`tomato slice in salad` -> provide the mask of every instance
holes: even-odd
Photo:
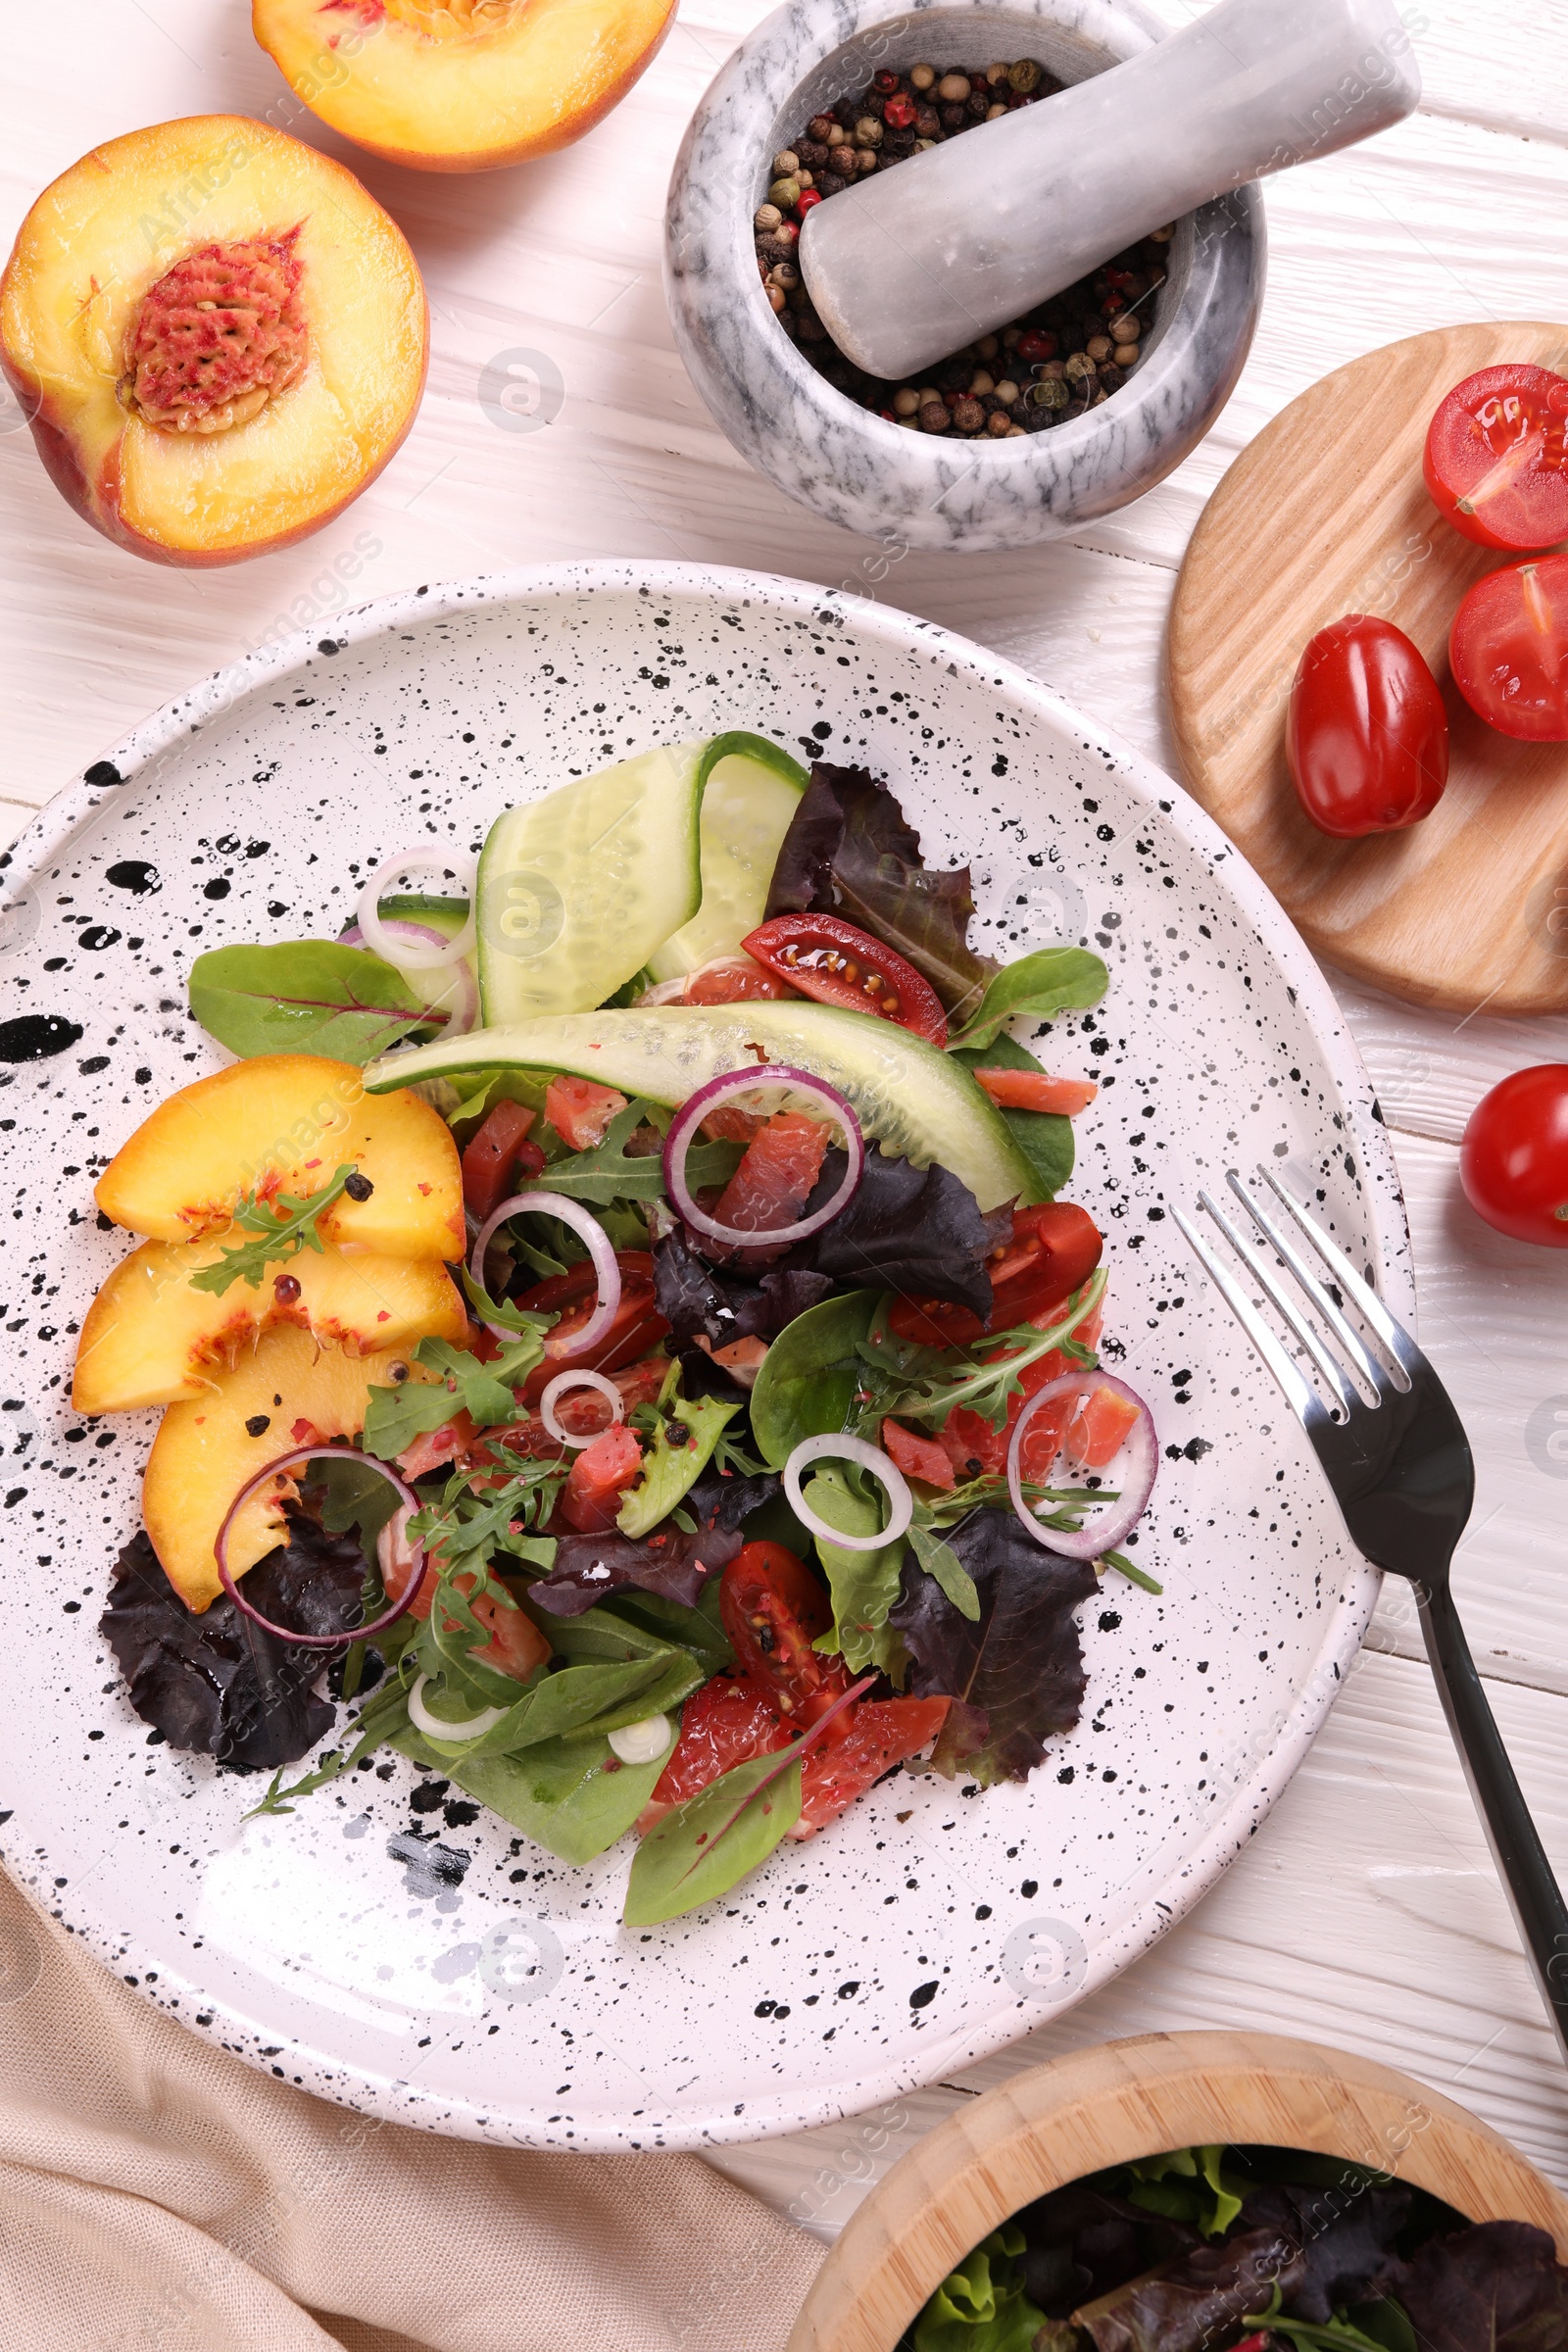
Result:
[[[1484,546],[1518,553],[1547,548],[1568,536],[1568,379],[1547,368],[1517,362],[1487,368],[1463,380],[1445,397],[1432,417],[1424,449],[1423,471],[1428,490],[1446,520],[1464,536]]]
[[[718,1223],[762,1236],[797,1222],[817,1179],[834,1131],[824,1121],[787,1110],[773,1115],[755,1133],[712,1212]]]
[[[889,1314],[889,1325],[896,1337],[920,1346],[968,1345],[986,1332],[1040,1321],[1068,1298],[1099,1266],[1104,1241],[1086,1211],[1078,1204],[1060,1201],[1014,1209],[1011,1239],[990,1264],[994,1305],[985,1325],[970,1307],[930,1298],[899,1298]]]
[[[956,1483],[952,1464],[945,1450],[936,1440],[919,1435],[889,1416],[881,1424],[881,1445],[896,1466],[906,1475],[944,1490],[951,1490]]]
[[[948,1454],[959,1482],[981,1475],[999,1476],[1004,1468],[1013,1428],[1029,1398],[1054,1379],[1081,1366],[1058,1348],[1018,1371],[1019,1389],[1009,1398],[1003,1427],[997,1431],[985,1417],[963,1406],[953,1409],[935,1435]],[[1076,1396],[1067,1396],[1058,1407],[1043,1408],[1033,1423],[1024,1448],[1023,1475],[1037,1484],[1045,1484],[1078,1401]],[[1072,1335],[1087,1350],[1096,1348],[1104,1318],[1099,1305]],[[1008,1350],[996,1349],[987,1360],[996,1360]]]
[[[505,1100],[494,1106],[462,1152],[462,1181],[465,1204],[481,1223],[489,1217],[522,1177],[535,1177],[546,1165],[543,1151],[526,1140],[536,1115],[527,1105]]]
[[[720,1619],[741,1669],[759,1686],[770,1691],[779,1713],[799,1729],[816,1721],[852,1685],[843,1660],[817,1651],[812,1644],[833,1626],[833,1614],[828,1594],[797,1555],[779,1543],[749,1542],[723,1571],[720,1592]]]
[[[553,1077],[546,1092],[545,1118],[574,1152],[597,1148],[615,1115],[628,1104],[626,1096],[615,1090],[570,1074]]]
[[[887,1019],[941,1048],[947,1043],[947,1016],[934,989],[910,963],[871,935],[837,917],[812,912],[775,916],[748,935],[741,944],[748,955],[802,995],[823,1004]]]

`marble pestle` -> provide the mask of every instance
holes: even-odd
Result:
[[[799,243],[800,262],[814,308],[838,348],[873,376],[897,382],[1027,312],[1153,229],[1230,189],[1366,138],[1408,115],[1420,98],[1420,74],[1393,0],[1227,0],[1132,60],[872,175],[809,210]]]

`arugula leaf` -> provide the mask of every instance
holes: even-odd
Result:
[[[799,1820],[802,1804],[801,1742],[780,1754],[764,1754],[730,1770],[663,1817],[640,1841],[633,1862],[622,1915],[626,1926],[650,1927],[662,1924],[721,1895],[765,1860]]]
[[[1044,1759],[1046,1739],[1071,1730],[1079,1718],[1086,1680],[1073,1609],[1099,1590],[1091,1564],[1067,1559],[1037,1544],[1010,1512],[979,1508],[952,1532],[949,1542],[978,1592],[979,1616],[969,1620],[929,1574],[906,1562],[901,1596],[889,1613],[914,1663],[910,1689],[916,1696],[948,1695],[983,1713],[988,1727],[986,1746],[967,1760],[967,1769],[985,1786],[1004,1777],[1022,1781]]]
[[[950,1032],[949,1050],[988,1049],[1010,1020],[1023,1016],[1049,1020],[1064,1009],[1088,1009],[1102,1001],[1108,986],[1108,971],[1101,956],[1076,947],[1060,946],[1038,951],[1007,963],[989,980],[979,1004],[956,1035]]]
[[[441,1376],[433,1383],[409,1382],[400,1387],[370,1386],[362,1441],[363,1449],[382,1459],[395,1459],[419,1436],[432,1433],[466,1409],[477,1428],[497,1427],[515,1419],[518,1409],[514,1392],[543,1358],[543,1334],[557,1318],[528,1317],[526,1330],[490,1364],[438,1339],[423,1339],[415,1352],[415,1361]]]
[[[1043,1200],[1053,1200],[1070,1179],[1075,1161],[1075,1133],[1072,1119],[1064,1115],[1000,1106],[1000,1115],[1036,1173]],[[1044,1075],[1044,1066],[1033,1054],[1003,1032],[988,1049],[950,1049],[954,1058],[972,1070],[980,1067],[1024,1069]]]
[[[1102,1267],[1062,1306],[1059,1320],[1046,1331],[1027,1325],[1008,1332],[988,1334],[978,1345],[986,1354],[962,1348],[930,1348],[900,1342],[886,1319],[891,1300],[880,1301],[858,1354],[865,1420],[892,1414],[901,1418],[941,1422],[958,1405],[975,1411],[998,1429],[1004,1427],[1009,1399],[1020,1388],[1019,1374],[1032,1362],[1071,1343],[1072,1332],[1087,1318],[1102,1295],[1107,1275]],[[773,1357],[771,1353],[757,1386],[760,1390]]]
[[[858,925],[906,957],[926,977],[949,1011],[966,1015],[978,1007],[995,962],[974,953],[966,936],[974,908],[968,869],[940,870],[925,865],[918,838],[890,790],[863,769],[817,762],[779,850],[766,906],[767,918],[789,911],[832,913]]]
[[[974,1582],[952,1544],[929,1524],[920,1525],[917,1517],[908,1532],[909,1544],[921,1568],[935,1580],[947,1597],[962,1616],[978,1624],[981,1613],[980,1599]]]
[[[863,1378],[859,1348],[869,1332],[880,1301],[875,1292],[860,1291],[828,1299],[796,1318],[772,1344],[751,1395],[752,1431],[762,1459],[772,1468],[781,1470],[802,1438],[851,1428]]]
[[[233,946],[203,953],[191,967],[188,990],[192,1012],[207,1032],[240,1057],[308,1052],[361,1066],[414,1029],[440,1030],[451,1015],[420,995],[417,985],[366,949],[316,940],[260,946]]]
[[[324,1188],[303,1199],[280,1193],[266,1198],[259,1190],[239,1199],[234,1213],[234,1225],[262,1238],[232,1250],[224,1250],[219,1261],[188,1276],[190,1287],[221,1297],[237,1280],[258,1290],[270,1267],[296,1255],[304,1247],[322,1254],[324,1250],[316,1221],[343,1193],[358,1171],[354,1163],[341,1164]]]
[[[661,1133],[670,1123],[668,1110],[635,1098],[611,1122],[599,1146],[553,1160],[536,1181],[538,1188],[558,1192],[568,1198],[606,1205],[618,1200],[662,1200],[665,1193],[660,1152],[627,1156],[625,1143],[638,1128],[654,1125]],[[744,1147],[736,1142],[696,1145],[686,1155],[687,1182],[694,1187],[725,1184],[743,1157]]]

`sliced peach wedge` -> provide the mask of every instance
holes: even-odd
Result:
[[[253,31],[299,97],[325,122],[362,147],[391,162],[433,172],[471,172],[505,166],[568,145],[602,120],[643,73],[675,18],[674,0],[253,0]]]
[[[290,1324],[352,1356],[415,1347],[426,1336],[462,1343],[468,1327],[463,1300],[440,1261],[306,1249],[267,1269],[258,1288],[236,1281],[221,1295],[193,1287],[191,1275],[221,1258],[220,1241],[188,1244],[146,1241],[104,1283],[81,1327],[72,1395],[74,1411],[88,1415],[142,1408],[213,1393],[219,1372],[232,1367],[263,1331]]]
[[[221,1590],[214,1546],[223,1520],[242,1488],[271,1462],[299,1446],[356,1435],[363,1429],[370,1388],[436,1377],[395,1349],[355,1357],[336,1348],[318,1348],[310,1334],[289,1326],[270,1330],[205,1396],[169,1406],[152,1446],[144,1477],[142,1503],[145,1528],[171,1582],[191,1609],[205,1610]],[[297,1492],[294,1481],[282,1473],[239,1513],[229,1536],[228,1566],[236,1579],[287,1538],[282,1503]]]
[[[204,1239],[227,1228],[243,1199],[307,1198],[329,1184],[338,1166],[351,1162],[370,1188],[365,1199],[338,1198],[318,1219],[319,1237],[341,1250],[418,1259],[455,1259],[464,1253],[466,1239],[459,1157],[451,1132],[438,1113],[408,1090],[370,1098],[358,1068],[321,1055],[257,1055],[193,1083],[163,1102],[118,1152],[96,1185],[96,1204],[117,1224],[154,1239],[174,1242]]]
[[[227,564],[285,546],[330,520],[373,479],[412,427],[427,365],[428,314],[418,270],[399,228],[346,169],[297,140],[242,116],[206,116],[161,124],[104,143],[47,187],[25,217],[0,285],[0,358],[54,483],[89,524],[149,561],[183,566]]]

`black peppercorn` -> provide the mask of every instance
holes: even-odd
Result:
[[[356,1169],[345,1179],[344,1192],[351,1200],[363,1202],[370,1198],[374,1189],[372,1182]]]

